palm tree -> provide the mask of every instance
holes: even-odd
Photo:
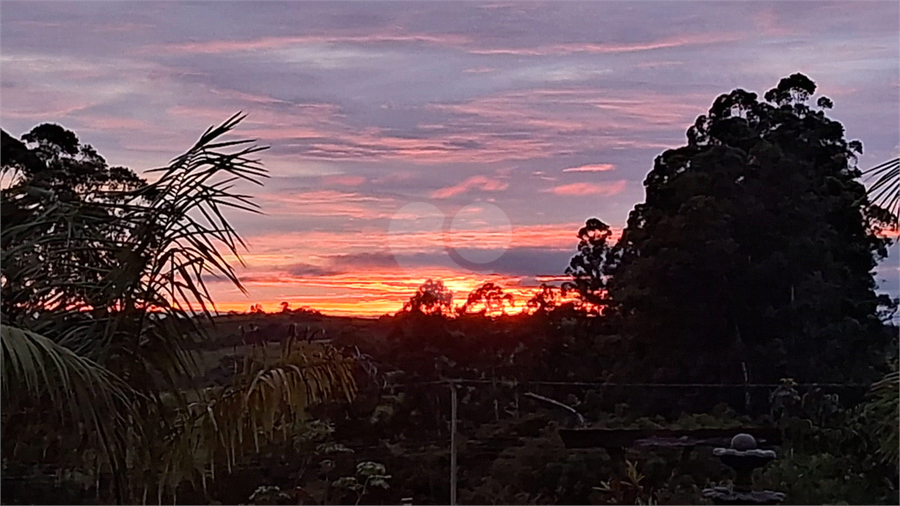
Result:
[[[205,284],[209,276],[224,278],[245,292],[228,258],[240,259],[244,243],[224,215],[226,209],[259,212],[249,196],[232,191],[238,182],[260,185],[267,172],[253,155],[265,149],[248,140],[223,140],[245,117],[239,113],[205,132],[191,148],[164,167],[150,171],[156,180],[130,189],[100,188],[84,199],[65,199],[24,179],[3,191],[3,199],[14,204],[29,195],[40,195],[40,207],[31,207],[26,219],[5,221],[0,236],[3,289],[12,301],[4,304],[2,331],[4,445],[44,452],[66,440],[59,464],[112,474],[117,503],[133,496],[125,483],[142,484],[145,498],[150,484],[172,493],[182,480],[205,474],[218,458],[233,464],[245,441],[270,438],[302,415],[308,404],[324,399],[352,397],[356,388],[350,371],[353,364],[329,348],[295,348],[271,360],[250,359],[233,386],[223,391],[185,391],[185,382],[197,374],[191,345],[205,338],[216,306]],[[100,448],[92,463],[79,461],[86,448]],[[37,422],[34,413],[55,413],[53,425]],[[7,428],[15,417],[22,421],[14,435]]]
[[[125,192],[111,190],[88,201],[69,201],[48,196],[44,212],[35,218],[3,229],[4,276],[8,285],[27,287],[29,296],[18,304],[16,324],[33,327],[64,345],[146,385],[159,383],[149,371],[177,374],[191,373],[184,352],[191,339],[203,334],[196,312],[210,316],[214,305],[204,282],[207,275],[223,277],[245,290],[218,247],[240,260],[239,246],[245,245],[222,213],[224,207],[259,212],[249,196],[229,192],[238,179],[258,185],[266,173],[257,160],[248,157],[264,149],[247,140],[219,141],[244,118],[237,114],[218,127],[208,129],[192,148],[163,168],[148,171],[159,176],[156,181]],[[22,184],[3,196],[9,199],[34,189]],[[85,263],[83,251],[91,252],[93,262]],[[239,146],[236,153],[221,150]]]

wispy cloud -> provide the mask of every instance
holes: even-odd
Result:
[[[180,54],[207,54],[230,53],[245,51],[269,51],[315,45],[353,44],[362,46],[381,43],[394,44],[409,44],[414,45],[429,44],[459,46],[467,44],[471,41],[466,37],[454,34],[428,34],[422,33],[385,32],[365,34],[322,34],[298,36],[268,36],[244,39],[222,40],[213,40],[194,42],[169,43],[161,46],[147,46],[146,51]]]
[[[324,176],[321,181],[323,185],[330,186],[336,185],[341,186],[359,186],[366,182],[366,178],[362,176],[346,175],[341,175],[337,176]]]
[[[502,191],[508,188],[508,183],[500,180],[494,179],[479,175],[471,177],[455,185],[439,189],[431,193],[431,198],[443,199],[459,195],[476,189],[481,191],[490,192]]]
[[[562,55],[581,53],[596,54],[609,54],[639,52],[694,46],[713,45],[739,41],[744,39],[744,35],[723,33],[721,34],[707,34],[687,35],[648,41],[623,43],[615,42],[581,42],[550,44],[534,47],[510,48],[481,48],[472,50],[474,54],[497,55],[533,56]]]
[[[615,165],[607,163],[602,163],[600,164],[593,164],[583,165],[575,167],[566,168],[561,172],[602,172],[611,171],[615,169]]]
[[[556,186],[542,191],[562,196],[576,196],[599,195],[610,196],[618,194],[625,190],[626,183],[625,179],[606,184],[600,183],[576,183]]]

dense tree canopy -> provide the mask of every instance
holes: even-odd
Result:
[[[417,313],[442,315],[449,315],[452,309],[453,292],[446,288],[442,281],[428,279],[425,283],[418,288],[417,291],[403,307],[402,311],[406,312]]]
[[[61,198],[85,200],[99,198],[98,191],[108,196],[107,190],[129,190],[139,186],[144,182],[129,168],[117,166],[110,167],[102,156],[90,144],[82,144],[75,133],[57,124],[46,123],[36,126],[18,140],[2,130],[3,172],[15,172],[16,184],[36,186],[54,191]]]
[[[589,218],[579,232],[578,254],[571,259],[570,264],[565,273],[572,277],[572,281],[564,284],[563,288],[567,290],[575,290],[585,302],[599,306],[604,304],[607,278],[604,268],[610,249],[609,243],[612,233],[609,226],[596,218]]]
[[[498,311],[504,314],[506,305],[514,308],[514,297],[508,293],[504,293],[502,287],[491,282],[487,282],[479,286],[468,295],[465,303],[459,309],[460,314],[464,314],[475,309],[476,307],[480,307],[483,314],[492,314]]]
[[[63,298],[69,301],[76,299],[85,300],[92,305],[101,305],[102,293],[90,289],[90,285],[99,283],[101,272],[115,265],[114,251],[104,247],[54,248],[39,245],[40,239],[65,232],[71,244],[88,236],[96,240],[117,241],[129,232],[123,221],[116,222],[117,214],[121,215],[126,195],[144,186],[145,182],[130,169],[123,167],[110,167],[91,145],[81,143],[76,134],[58,125],[46,123],[35,127],[18,140],[2,130],[0,174],[10,177],[9,185],[2,190],[2,218],[4,227],[15,232],[4,234],[3,248],[8,261],[4,268],[2,311],[10,317],[46,303],[46,297],[35,291],[31,276],[22,274],[29,268],[39,268],[50,279],[56,279],[62,287],[68,281]],[[62,206],[72,212],[58,213]]]
[[[552,312],[556,307],[560,305],[562,298],[561,290],[546,283],[542,283],[538,290],[534,294],[526,303],[526,307],[537,314]]]
[[[856,156],[863,151],[860,141],[846,141],[842,124],[825,116],[832,101],[820,96],[815,109],[808,104],[817,87],[807,76],[796,74],[784,79],[761,100],[753,93],[739,89],[717,97],[707,115],[700,116],[687,132],[688,145],[662,153],[645,180],[646,200],[631,211],[623,236],[604,261],[608,292],[633,344],[636,359],[657,363],[655,379],[743,380],[741,362],[747,362],[753,380],[774,380],[786,376],[814,380],[874,379],[889,340],[878,317],[878,307],[890,301],[876,295],[872,269],[885,254],[888,241],[878,233],[891,216],[882,209],[869,203],[856,166]],[[596,249],[587,238],[570,270],[579,286],[599,287]]]

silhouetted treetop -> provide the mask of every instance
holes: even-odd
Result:
[[[482,313],[491,314],[497,311],[504,312],[507,304],[511,307],[514,307],[514,297],[508,293],[504,293],[502,287],[491,282],[487,282],[479,286],[468,295],[465,303],[459,309],[460,314],[464,314],[471,309],[480,305],[482,308]]]
[[[645,180],[646,198],[631,211],[621,239],[609,253],[589,236],[582,240],[575,281],[590,290],[602,287],[604,278],[617,314],[624,318],[627,331],[634,336],[635,353],[669,366],[668,377],[741,380],[738,352],[752,365],[753,379],[774,381],[783,375],[813,379],[873,379],[886,344],[877,308],[890,302],[876,295],[872,269],[886,254],[887,239],[878,234],[887,221],[886,211],[869,203],[855,162],[863,144],[845,139],[843,125],[825,116],[832,100],[819,96],[817,111],[808,104],[817,86],[801,73],[783,79],[759,101],[757,94],[739,89],[719,96],[687,132],[687,145],[662,152]],[[706,371],[697,370],[699,357],[719,354]],[[672,370],[681,351],[683,371]],[[607,257],[605,268],[597,269],[602,252]]]
[[[608,242],[611,237],[612,232],[609,226],[596,218],[590,218],[578,232],[579,241],[577,254],[570,260],[570,264],[565,273],[573,278],[571,282],[564,283],[563,288],[567,290],[576,290],[584,301],[597,305],[602,305],[605,299],[606,276],[604,269],[611,246]]]
[[[442,281],[428,279],[425,283],[418,288],[416,292],[403,307],[402,312],[406,312],[426,314],[444,315],[449,314],[452,307],[453,293],[445,287]]]
[[[124,167],[110,167],[102,156],[89,144],[81,144],[76,134],[56,124],[45,123],[35,127],[23,136],[21,141],[14,138],[6,132],[2,132],[2,148],[3,152],[2,173],[12,172],[17,175],[16,185],[26,184],[50,189],[56,192],[59,198],[84,198],[86,194],[103,190],[126,191],[138,188],[145,182],[131,170]]]

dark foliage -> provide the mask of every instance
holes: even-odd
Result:
[[[8,231],[28,227],[26,233],[4,234],[3,251],[10,252],[16,245],[31,244],[28,248],[19,247],[13,255],[4,258],[4,281],[0,306],[5,315],[15,319],[28,309],[34,309],[33,301],[43,299],[27,276],[21,274],[36,262],[62,286],[64,279],[81,281],[68,284],[65,299],[82,298],[92,305],[99,305],[103,294],[90,290],[88,280],[98,281],[101,272],[115,264],[114,254],[105,248],[83,248],[66,250],[43,248],[37,244],[37,239],[65,231],[72,242],[84,237],[97,237],[112,241],[126,233],[121,224],[114,221],[127,192],[135,191],[146,183],[126,167],[110,167],[91,145],[82,144],[74,133],[56,124],[41,124],[22,136],[21,142],[2,130],[0,173],[12,176],[12,183],[0,193],[0,202],[3,225]],[[73,212],[65,214],[51,214],[58,205],[68,206]]]
[[[497,311],[504,313],[507,305],[514,308],[515,304],[514,297],[510,294],[504,292],[501,286],[491,282],[488,282],[481,285],[474,290],[467,296],[466,301],[458,310],[458,314],[464,314],[471,311],[476,307],[481,307],[482,314],[491,314]]]
[[[571,259],[570,264],[564,273],[572,277],[572,281],[564,284],[563,289],[578,291],[582,300],[594,305],[601,306],[606,302],[606,290],[607,276],[604,269],[608,258],[611,246],[608,242],[611,235],[611,230],[609,226],[596,218],[590,218],[578,232],[578,254]]]
[[[428,279],[417,291],[404,306],[401,311],[424,314],[433,314],[437,315],[446,314],[450,314],[452,307],[453,293],[444,286],[443,282],[439,280],[435,281]]]
[[[605,274],[614,309],[631,341],[630,357],[644,365],[623,364],[622,375],[634,372],[657,381],[690,380],[733,383],[743,381],[742,363],[746,364],[752,381],[773,382],[782,377],[834,381],[872,381],[881,374],[882,357],[890,345],[877,311],[892,302],[876,295],[872,271],[890,241],[878,234],[891,218],[886,211],[869,203],[855,161],[862,148],[860,141],[846,141],[842,124],[825,116],[831,101],[821,97],[818,111],[806,104],[815,91],[814,82],[799,73],[782,80],[759,101],[757,94],[738,89],[718,97],[708,112],[687,131],[688,145],[662,153],[645,180],[646,200],[632,210],[622,237],[608,256],[602,275],[592,274],[600,259],[595,247],[584,247],[573,263],[589,265],[574,272],[576,284],[590,281],[594,289]]]

